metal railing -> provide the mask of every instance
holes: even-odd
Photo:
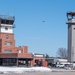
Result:
[[[11,16],[5,15],[0,15],[0,18],[3,19],[15,20],[15,16]]]

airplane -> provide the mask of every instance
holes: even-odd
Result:
[[[41,21],[44,22],[46,21]]]

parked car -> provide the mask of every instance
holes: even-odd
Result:
[[[73,63],[73,68],[75,68],[75,63]]]
[[[73,64],[65,64],[64,68],[67,69],[73,69]]]
[[[56,64],[56,67],[63,68],[64,68],[64,64]]]

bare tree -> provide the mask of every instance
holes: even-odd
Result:
[[[49,58],[49,56],[46,52],[45,58]]]
[[[68,57],[68,53],[66,48],[59,48],[57,51],[57,56],[61,58],[67,58]]]

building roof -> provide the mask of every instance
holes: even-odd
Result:
[[[0,19],[4,19],[11,20],[15,20],[15,16],[11,16],[5,15],[0,15]]]

